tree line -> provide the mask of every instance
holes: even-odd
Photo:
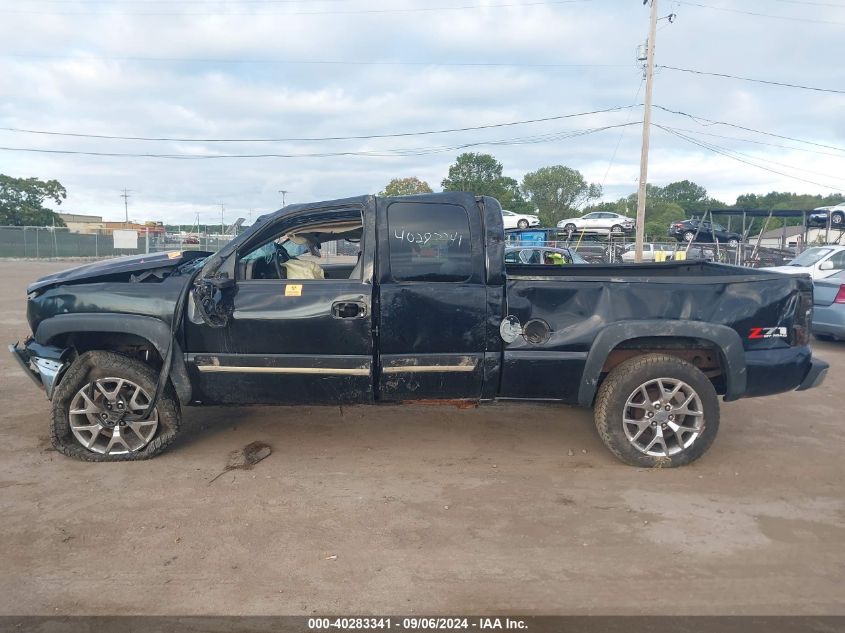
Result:
[[[441,181],[442,191],[464,191],[496,197],[505,209],[518,213],[538,215],[542,226],[553,227],[561,220],[594,211],[609,211],[636,217],[637,192],[610,202],[597,202],[603,195],[601,184],[588,182],[578,170],[562,165],[542,167],[525,175],[521,182],[504,175],[503,165],[493,155],[481,153],[462,153],[449,168],[447,177]],[[669,224],[694,216],[702,216],[706,210],[732,207],[750,209],[789,209],[806,210],[845,202],[843,194],[799,194],[788,192],[771,192],[765,195],[742,194],[733,206],[709,196],[705,188],[687,179],[662,186],[647,184],[645,233],[658,239],[667,235]],[[392,179],[380,194],[388,197],[433,192],[430,185],[416,177]],[[801,224],[801,219],[771,219],[768,229],[778,228],[786,224]]]
[[[615,201],[598,202],[603,194],[601,184],[588,182],[579,170],[563,165],[546,166],[525,174],[521,182],[504,174],[503,164],[490,154],[466,152],[459,155],[440,184],[443,191],[468,191],[476,195],[486,195],[496,197],[504,208],[522,214],[538,214],[542,226],[553,227],[560,220],[593,211],[611,211],[634,217],[636,212],[636,191]],[[67,196],[66,188],[56,180],[41,180],[37,178],[17,178],[0,174],[0,226],[65,226],[63,222],[47,204],[61,205]],[[693,216],[700,216],[708,209],[718,209],[730,206],[724,202],[710,197],[704,187],[688,180],[682,180],[662,186],[647,184],[646,234],[656,239],[666,235],[669,224]],[[763,195],[743,193],[732,206],[749,209],[809,209],[841,203],[845,198],[842,194],[816,195],[781,192],[771,192]],[[392,179],[379,195],[396,196],[430,193],[434,190],[428,183],[414,176]],[[773,218],[767,226],[772,229],[788,224],[799,224],[802,220]]]

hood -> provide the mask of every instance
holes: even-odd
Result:
[[[98,261],[51,274],[43,277],[30,284],[27,289],[28,293],[67,283],[93,283],[113,275],[133,273],[163,268],[173,268],[189,261],[207,257],[213,253],[203,251],[171,251],[121,257]]]

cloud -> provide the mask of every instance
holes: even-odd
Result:
[[[11,5],[0,10],[4,54],[0,56],[0,126],[134,136],[262,138],[349,136],[462,127],[589,111],[642,101],[641,74],[633,55],[647,28],[647,10],[638,3],[553,3],[439,0],[435,5],[409,0],[386,4],[359,0],[344,2],[48,2],[33,0],[23,12]],[[282,187],[292,202],[326,199],[379,191],[392,176],[418,175],[437,188],[458,150],[423,155],[359,156],[200,160],[77,156],[0,151],[0,173],[58,179],[69,189],[66,210],[122,218],[121,188],[133,189],[130,212],[135,218],[191,223],[199,211],[202,221],[219,221],[219,203],[226,204],[228,220],[277,208]],[[657,42],[658,63],[819,86],[845,86],[845,69],[830,47],[839,27],[703,9],[688,5],[667,6],[679,16],[673,25],[662,19]],[[845,148],[845,96],[802,91],[662,70],[656,80],[655,102],[672,109]],[[0,145],[41,149],[169,154],[375,152],[492,142],[637,121],[639,110],[507,128],[417,137],[322,142],[214,143],[118,141],[0,132]],[[638,174],[640,128],[631,126],[574,138],[531,144],[478,145],[471,150],[493,152],[513,178],[545,165],[564,164],[581,170],[592,182],[603,182],[609,200],[634,191]],[[653,134],[650,181],[659,184],[687,178],[702,184],[715,196],[731,203],[740,193],[779,190],[829,192],[822,187],[743,164],[656,129]],[[704,126],[683,116],[655,111],[655,123],[729,138],[684,132],[695,139],[750,156],[753,161],[794,177],[845,188],[845,153],[815,154],[788,147],[814,148],[720,126]],[[354,11],[462,6],[475,2],[485,8],[385,13],[348,13]],[[845,10],[818,8],[814,18],[845,22]],[[765,6],[765,13],[801,17],[798,6]],[[778,148],[735,139],[748,139],[785,145]],[[518,65],[456,66],[461,63]]]

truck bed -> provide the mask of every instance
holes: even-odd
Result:
[[[546,337],[520,337],[504,349],[503,395],[513,397],[519,393],[538,398],[553,398],[560,393],[561,376],[569,378],[563,399],[575,399],[579,383],[588,365],[588,354],[603,344],[597,339],[617,330],[631,349],[661,348],[661,336],[683,341],[687,349],[713,347],[704,341],[718,335],[730,346],[745,356],[747,364],[745,395],[761,395],[782,391],[787,383],[800,384],[811,363],[805,324],[796,317],[806,311],[798,307],[812,300],[811,279],[707,262],[674,262],[621,265],[573,265],[558,267],[530,265],[507,266],[506,291],[509,315],[515,316],[523,326],[533,322],[541,333],[547,327]],[[719,354],[708,359],[706,354],[700,357],[716,371],[730,361]],[[771,327],[776,335],[755,337],[755,331],[768,332]],[[727,385],[720,385],[722,392],[731,397]]]
[[[610,281],[631,278],[649,279],[706,277],[708,283],[715,281],[714,277],[727,277],[733,281],[761,279],[771,279],[774,274],[768,271],[702,261],[692,262],[681,261],[675,262],[628,264],[589,264],[558,266],[540,265],[506,264],[507,278],[524,279],[557,277],[572,278],[604,278]]]

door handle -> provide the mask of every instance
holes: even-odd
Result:
[[[359,318],[365,318],[367,315],[367,306],[364,302],[358,301],[340,301],[332,303],[332,315],[336,318],[352,319]]]

